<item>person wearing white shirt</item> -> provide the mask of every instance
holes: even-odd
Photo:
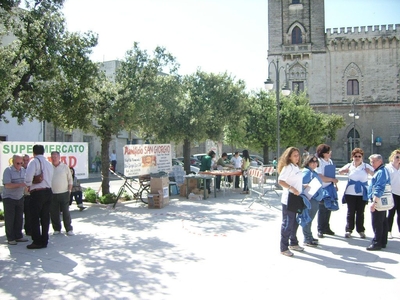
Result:
[[[54,174],[52,182],[52,187],[53,195],[50,210],[51,221],[54,232],[53,234],[56,235],[61,233],[61,228],[60,211],[62,212],[63,222],[67,235],[71,236],[74,235],[73,228],[71,224],[71,218],[69,208],[70,194],[72,190],[73,182],[72,175],[69,168],[66,164],[62,163],[60,159],[60,153],[54,150],[51,154],[51,158],[54,170]]]
[[[392,229],[394,221],[394,217],[397,211],[397,222],[399,233],[400,231],[400,149],[395,149],[388,158],[390,163],[386,165],[386,169],[387,169],[390,177],[391,183],[391,189],[393,197],[394,202],[394,206],[388,213],[388,238],[391,239],[393,238]]]
[[[316,171],[319,175],[323,183],[322,188],[326,190],[332,198],[336,198],[337,201],[337,194],[333,195],[329,191],[336,190],[337,192],[337,185],[338,179],[326,176],[325,171],[325,167],[329,165],[333,165],[331,158],[331,154],[332,152],[330,146],[326,144],[321,144],[317,146],[316,155],[319,160],[319,165]],[[320,203],[320,207],[318,211],[318,237],[323,239],[324,234],[331,235],[335,235],[335,233],[331,230],[329,222],[330,222],[331,211],[326,208],[322,200]]]
[[[302,183],[303,175],[299,168],[300,158],[300,150],[294,147],[288,147],[279,159],[278,168],[277,170],[279,175],[278,180],[279,185],[282,186],[283,190],[281,198],[282,208],[282,220],[281,231],[280,250],[282,255],[289,256],[293,256],[293,253],[289,250],[304,251],[304,248],[300,246],[296,235],[299,224],[296,219],[297,213],[288,209],[288,203],[289,193],[299,196],[302,191],[303,187]]]
[[[31,221],[31,235],[33,242],[26,247],[29,249],[35,249],[46,248],[48,244],[49,236],[48,232],[50,223],[50,206],[52,198],[52,191],[53,167],[49,161],[43,156],[44,152],[44,145],[33,145],[33,154],[34,158],[30,161],[26,169],[25,182],[29,189],[31,197],[30,205]],[[33,179],[35,175],[39,175],[41,172],[43,175],[43,180],[38,183],[33,183]]]
[[[231,159],[231,162],[235,169],[240,169],[241,171],[242,163],[242,157],[240,156],[238,151],[236,151]],[[240,188],[240,176],[235,176],[235,188]]]
[[[348,182],[345,190],[343,199],[347,206],[347,213],[345,231],[345,237],[350,238],[355,227],[359,234],[361,238],[365,238],[364,215],[365,207],[368,202],[367,190],[368,186],[368,175],[374,175],[374,170],[372,166],[363,162],[364,151],[360,148],[354,148],[351,154],[353,161],[342,167],[338,172],[340,174],[348,174]]]

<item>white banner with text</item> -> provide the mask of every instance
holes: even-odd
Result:
[[[130,145],[126,145],[123,147],[124,163],[124,175],[128,177],[138,176],[143,175],[147,175],[151,173],[157,173],[162,171],[166,172],[170,172],[172,167],[171,152],[171,144],[132,144]]]

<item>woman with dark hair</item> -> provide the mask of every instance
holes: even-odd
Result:
[[[73,185],[72,190],[70,194],[70,200],[69,205],[71,205],[73,201],[74,197],[80,211],[82,211],[87,208],[83,206],[82,193],[82,188],[78,180],[75,175],[75,171],[74,168],[70,167],[71,174],[73,179]]]
[[[319,160],[319,165],[316,171],[319,175],[323,183],[322,187],[331,198],[337,200],[337,187],[336,185],[338,181],[335,177],[329,177],[325,175],[327,169],[326,167],[333,164],[331,157],[332,152],[329,145],[325,144],[321,144],[317,146],[316,155]],[[332,235],[336,235],[330,228],[329,220],[330,222],[331,211],[327,209],[321,200],[320,205],[318,212],[318,237],[323,238],[325,234]]]
[[[320,202],[322,200],[323,192],[321,187],[312,197],[310,200],[311,207],[308,212],[310,217],[311,221],[304,226],[303,227],[304,245],[314,247],[318,246],[318,240],[313,237],[311,229],[313,219],[314,219],[318,211]],[[318,158],[313,155],[309,155],[304,158],[303,167],[303,187],[306,188],[309,183],[315,178],[320,182],[322,187],[322,181],[319,176],[315,170],[319,165]]]
[[[299,196],[302,191],[302,181],[303,175],[299,168],[300,154],[300,150],[294,147],[288,147],[279,159],[278,167],[277,170],[279,175],[278,180],[279,185],[283,187],[283,191],[281,199],[282,207],[282,220],[281,231],[280,250],[282,255],[289,256],[293,256],[293,253],[289,250],[302,251],[305,249],[298,245],[298,240],[296,235],[299,224],[297,223],[296,216],[297,213],[290,210],[288,210],[288,203],[289,193]]]
[[[207,155],[203,156],[202,160],[201,161],[200,171],[209,171],[213,169],[213,160],[215,157],[216,153],[212,150],[210,150]],[[210,196],[211,193],[210,186],[211,181],[210,179],[206,179],[206,187]]]
[[[243,180],[244,185],[242,194],[247,194],[249,193],[248,182],[248,175],[247,173],[251,162],[248,150],[243,150],[242,157],[242,167],[241,165]]]
[[[363,162],[364,151],[360,148],[354,148],[351,154],[352,158],[352,162],[345,165],[337,172],[340,174],[348,174],[348,182],[344,192],[343,202],[347,204],[347,212],[345,232],[345,237],[350,238],[353,230],[356,229],[361,238],[365,238],[364,215],[365,207],[368,201],[367,189],[368,187],[368,175],[374,175],[374,170],[372,166]]]

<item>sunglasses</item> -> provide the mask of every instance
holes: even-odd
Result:
[[[18,165],[23,165],[23,162],[19,162],[21,163],[15,163]]]
[[[362,158],[362,156],[360,155],[355,155],[352,157],[357,158]]]
[[[319,161],[317,160],[313,160],[315,159],[309,161],[311,162],[309,163],[313,162],[317,163]]]

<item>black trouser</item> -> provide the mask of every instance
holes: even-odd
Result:
[[[330,222],[331,211],[326,208],[323,202],[321,200],[318,212],[318,224],[317,229],[318,227],[318,232],[325,233],[329,231],[330,229],[329,220]]]
[[[31,216],[32,238],[34,244],[39,245],[47,246],[49,238],[50,212],[50,205],[52,198],[52,190],[49,188],[44,190],[32,191],[31,194],[31,199],[30,204]]]
[[[345,197],[347,205],[347,218],[346,216],[347,223],[345,229],[346,232],[350,232],[351,233],[354,229],[355,228],[358,233],[363,232],[365,232],[364,221],[364,216],[365,206],[368,202],[363,200],[363,196],[351,195],[345,195]]]
[[[82,191],[77,191],[75,192],[71,192],[70,195],[70,200],[69,205],[71,205],[73,201],[74,197],[78,207],[81,203],[82,205],[82,198],[83,194],[82,196]]]
[[[388,231],[392,232],[392,228],[394,220],[394,216],[396,213],[397,211],[397,223],[399,231],[400,231],[400,195],[393,194],[394,203],[394,207],[388,212]]]
[[[386,211],[379,211],[375,210],[374,212],[371,212],[372,222],[372,226],[374,233],[374,237],[371,244],[376,246],[378,247],[382,247],[386,246],[387,242],[388,228],[387,218],[386,215]]]
[[[31,196],[29,195],[25,195],[24,198],[24,226],[25,234],[27,235],[31,235],[31,219],[30,202]]]

